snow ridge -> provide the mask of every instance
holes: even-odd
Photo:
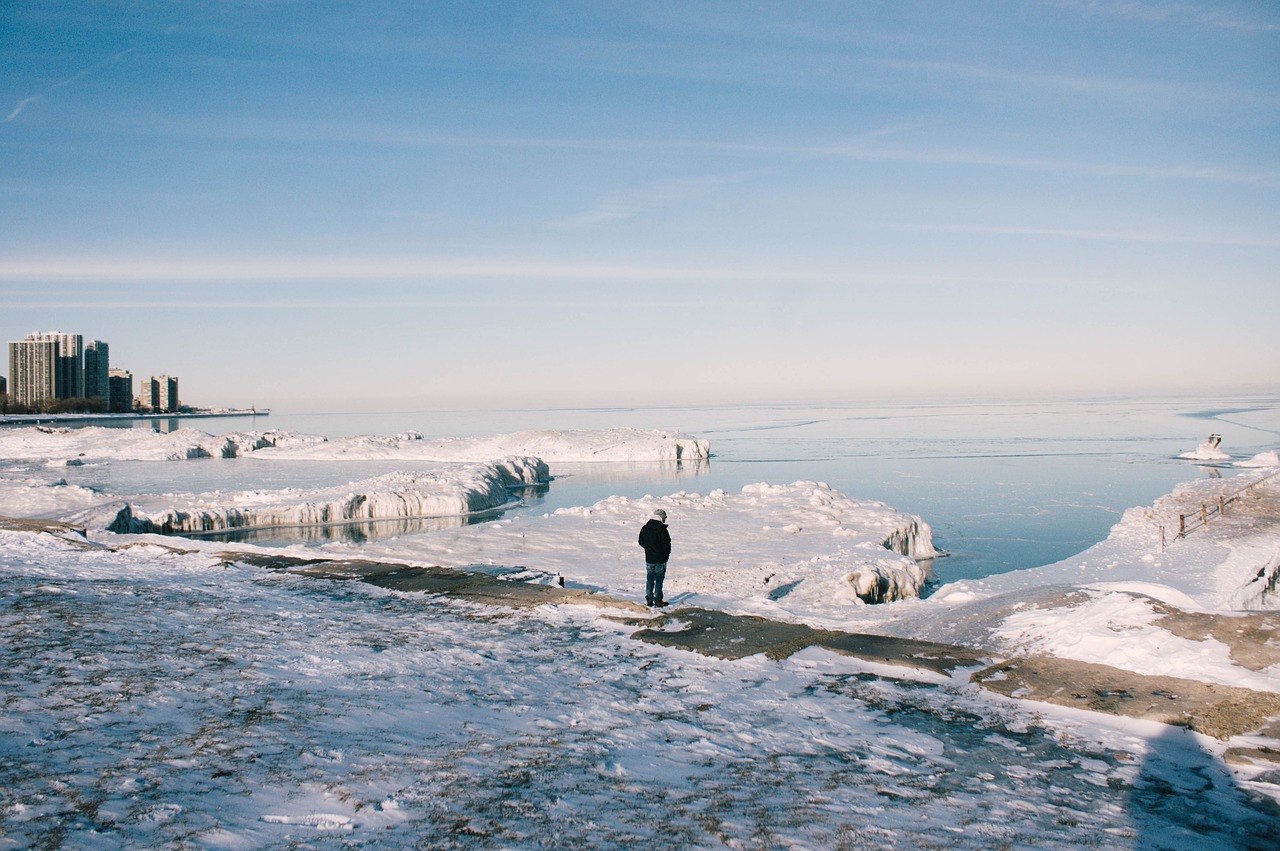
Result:
[[[242,457],[266,448],[293,448],[326,442],[324,437],[270,430],[265,432],[235,432],[215,436],[199,430],[185,427],[165,433],[144,429],[89,426],[76,428],[36,426],[16,429],[0,429],[0,458],[42,460],[105,460],[175,461],[208,458],[231,458]]]
[[[513,456],[491,462],[428,472],[397,471],[317,493],[299,503],[297,491],[240,494],[225,502],[148,512],[126,503],[108,527],[108,531],[119,533],[203,533],[280,526],[297,526],[418,517],[460,516],[498,508],[510,501],[509,489],[548,481],[548,466],[539,458]]]
[[[482,461],[514,455],[536,456],[550,462],[703,462],[710,456],[709,441],[673,432],[632,428],[528,431],[479,437],[428,439],[415,430],[388,436],[362,436],[335,438],[281,431],[237,432],[216,436],[188,427],[165,433],[147,430],[97,427],[57,428],[39,427],[0,430],[0,458],[41,460],[100,459],[169,461],[205,458],[233,458],[249,456],[282,460],[331,460]]]
[[[424,461],[480,460],[518,454],[537,456],[550,463],[563,462],[694,462],[706,460],[710,456],[709,441],[672,432],[631,428],[613,428],[602,430],[556,430],[528,431],[477,437],[427,439],[417,432],[407,432],[391,436],[360,436],[300,445],[277,445],[258,453],[259,457],[286,460],[370,460],[393,459]]]

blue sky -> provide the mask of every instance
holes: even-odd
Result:
[[[69,2],[6,0],[0,21],[0,335],[17,340],[34,330],[63,330],[110,342],[114,366],[181,377],[184,402],[304,410],[819,401],[1280,391],[1280,6],[1270,2],[587,3]]]

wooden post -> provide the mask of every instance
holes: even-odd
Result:
[[[1207,504],[1202,503],[1202,525],[1207,525]]]
[[[1180,538],[1185,537],[1186,532],[1185,523],[1185,515],[1181,514],[1179,516],[1179,530],[1178,537]]]
[[[1162,554],[1165,550],[1165,528],[1162,523],[1159,528],[1160,536],[1160,551]]]

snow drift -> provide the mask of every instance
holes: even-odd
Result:
[[[258,432],[235,432],[216,436],[193,428],[182,428],[167,433],[138,428],[111,428],[96,426],[74,428],[37,426],[28,428],[0,429],[0,458],[55,461],[88,460],[121,460],[170,461],[209,458],[236,458],[270,447],[288,448],[324,442],[322,437],[276,431]]]
[[[1271,450],[1260,452],[1249,459],[1235,462],[1232,466],[1243,468],[1247,468],[1280,467],[1280,453],[1276,450]]]
[[[528,431],[480,437],[427,439],[417,432],[407,432],[391,436],[360,436],[294,446],[277,446],[257,454],[260,458],[327,460],[376,460],[387,459],[433,461],[483,460],[515,454],[536,456],[548,462],[677,462],[706,460],[709,455],[709,441],[670,432],[629,428],[615,428],[606,430]]]
[[[534,431],[465,438],[427,439],[419,432],[409,431],[390,436],[360,436],[330,440],[324,437],[279,431],[231,433],[217,436],[187,427],[166,433],[140,429],[94,427],[74,428],[40,427],[0,430],[0,458],[56,461],[62,463],[72,459],[153,460],[157,461],[241,457],[312,460],[381,460],[474,462],[514,456],[535,456],[549,462],[699,462],[709,458],[709,441],[672,432],[627,428],[599,430]]]
[[[510,501],[509,488],[541,483],[549,480],[547,465],[538,458],[513,456],[486,464],[468,465],[427,472],[395,472],[339,487],[306,494],[297,491],[247,492],[220,499],[214,498],[188,505],[151,510],[126,503],[107,528],[116,533],[192,534],[281,526],[298,526],[393,519],[466,515],[500,507]]]

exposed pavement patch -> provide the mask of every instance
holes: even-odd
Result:
[[[990,663],[991,656],[969,648],[905,638],[817,629],[805,625],[697,608],[678,609],[678,619],[689,624],[679,632],[646,627],[631,636],[646,642],[689,650],[724,659],[736,659],[761,653],[772,659],[782,659],[809,647],[817,646],[867,661],[925,669],[950,675],[956,668],[982,666]]]
[[[278,555],[228,552],[220,554],[221,560],[334,580],[357,580],[388,589],[444,595],[454,599],[513,607],[529,608],[547,604],[576,603],[648,613],[647,607],[584,589],[565,588],[555,584],[543,584],[512,578],[528,572],[521,569],[494,568],[485,572],[440,567],[393,564],[357,559],[309,559]]]
[[[1222,739],[1260,729],[1272,717],[1280,714],[1280,694],[1166,676],[1145,675],[1105,665],[1047,656],[1032,656],[1004,661],[974,674],[971,680],[990,690],[1008,696],[1181,726]]]

